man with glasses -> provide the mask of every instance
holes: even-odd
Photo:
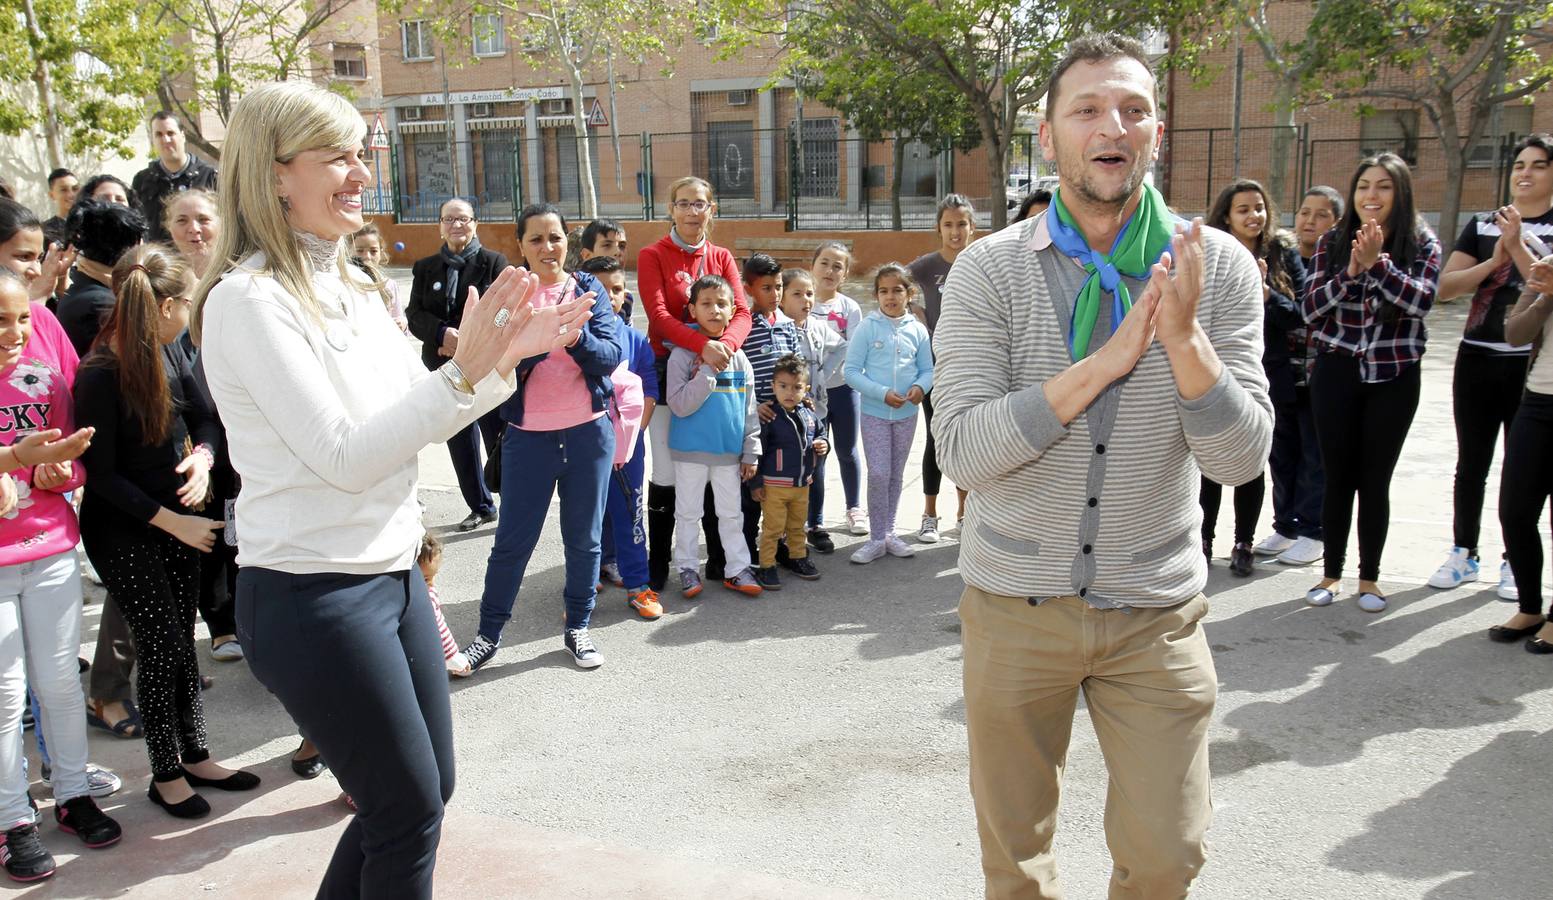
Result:
[[[438,253],[415,262],[411,294],[406,311],[411,333],[423,342],[423,361],[429,369],[437,369],[456,353],[461,319],[470,286],[483,294],[498,274],[509,266],[503,254],[483,248],[477,236],[478,224],[471,201],[455,197],[443,204],[440,214],[440,233],[444,243]],[[496,409],[473,424],[456,433],[447,443],[460,490],[470,511],[457,527],[464,532],[497,520],[495,501],[483,480],[482,444],[486,455],[491,454],[503,426]]]

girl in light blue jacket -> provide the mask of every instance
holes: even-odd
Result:
[[[873,287],[879,309],[865,317],[849,338],[843,370],[846,382],[862,397],[861,433],[867,473],[870,539],[850,557],[853,563],[867,564],[886,554],[909,558],[915,551],[894,533],[895,519],[907,460],[914,435],[918,409],[932,385],[933,366],[930,342],[926,328],[908,311],[917,287],[905,266],[892,262],[876,270]]]

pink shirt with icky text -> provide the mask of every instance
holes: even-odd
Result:
[[[34,432],[56,427],[67,435],[74,430],[71,390],[79,358],[58,320],[42,304],[32,303],[32,333],[17,363],[0,371],[0,444],[9,445]],[[19,468],[10,473],[16,483],[17,505],[0,519],[0,565],[7,566],[30,562],[73,549],[80,538],[76,513],[62,494],[78,488],[84,483],[84,469],[78,460],[72,464],[72,476],[65,484],[49,489],[32,487],[32,468]]]

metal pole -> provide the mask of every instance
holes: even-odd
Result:
[[[1205,197],[1204,210],[1210,209],[1212,201],[1212,187],[1214,156],[1214,140],[1216,129],[1209,129],[1208,136],[1207,168],[1205,178]]]
[[[1240,178],[1241,172],[1242,148],[1242,121],[1244,62],[1244,51],[1240,44],[1240,38],[1237,30],[1235,56],[1235,71],[1233,87],[1233,115],[1232,119],[1233,139],[1233,160],[1232,179]]]

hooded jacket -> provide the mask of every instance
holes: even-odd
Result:
[[[920,387],[925,395],[932,388],[933,364],[930,340],[925,326],[909,313],[893,319],[876,310],[864,318],[848,342],[843,370],[846,382],[862,396],[862,413],[882,419],[899,420],[915,416],[918,404],[908,403],[894,409],[883,401],[891,390],[904,397],[913,386]]]

